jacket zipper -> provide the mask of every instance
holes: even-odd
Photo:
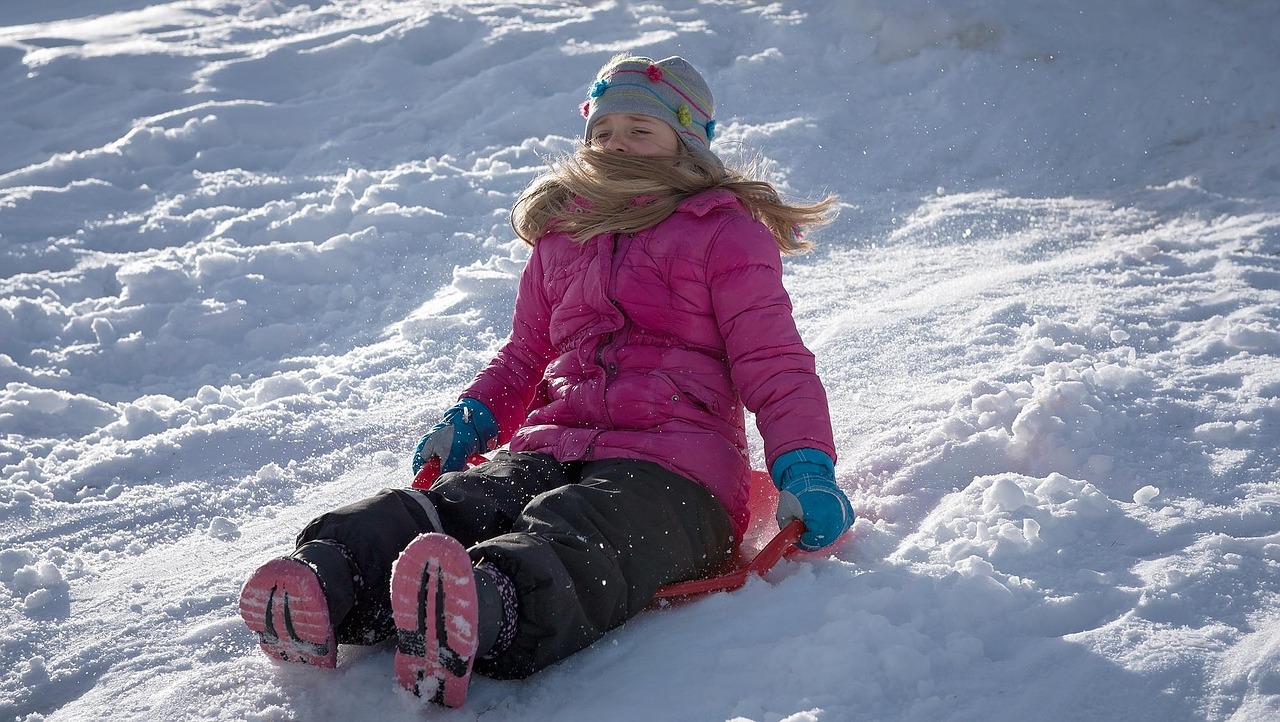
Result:
[[[607,265],[608,273],[607,282],[603,287],[603,292],[607,300],[623,318],[624,328],[626,323],[625,314],[622,313],[615,291],[616,271],[615,266],[619,250],[619,234],[615,232],[611,238],[610,254]],[[602,391],[602,401],[612,375],[617,370],[616,363],[606,362],[605,355],[607,351],[619,335],[615,330],[605,333],[597,348],[596,357],[597,365],[601,367],[604,372],[604,383],[605,387]],[[603,404],[602,411],[607,422],[612,424],[611,414],[607,404]]]
[[[608,274],[607,283],[603,286],[606,299],[621,315],[621,309],[616,297],[614,286],[616,278],[616,272],[614,268],[619,248],[618,233],[614,232],[611,238],[611,252],[607,263]],[[606,364],[604,356],[607,348],[615,339],[618,333],[611,331],[606,333],[597,348],[596,357],[596,362],[605,372],[607,378],[616,368],[616,364]]]

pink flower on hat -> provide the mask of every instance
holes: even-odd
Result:
[[[663,71],[655,64],[650,63],[645,71],[649,80],[654,83],[662,81],[664,76]]]

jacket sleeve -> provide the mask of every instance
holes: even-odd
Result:
[[[836,459],[827,395],[817,373],[814,355],[804,344],[795,325],[791,301],[783,285],[780,251],[767,227],[744,214],[735,214],[721,227],[708,247],[708,278],[715,318],[725,342],[731,378],[747,409],[756,415],[757,426],[764,442],[766,463],[770,467],[781,454],[800,448],[815,448]]]
[[[543,281],[543,255],[537,244],[521,274],[513,316],[512,331],[493,358],[460,396],[473,398],[485,404],[495,416],[499,426],[498,445],[507,443],[526,418],[527,410],[545,370],[555,353],[550,337],[550,306]]]

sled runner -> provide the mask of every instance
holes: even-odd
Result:
[[[770,536],[769,531],[774,523],[778,494],[768,473],[760,470],[751,470],[749,502],[752,522],[737,546],[727,567],[715,576],[670,584],[660,588],[656,593],[652,605],[658,605],[720,591],[730,591],[741,588],[751,576],[761,576],[773,568],[781,558],[807,554],[795,545],[805,530],[804,523],[797,519]],[[439,458],[433,456],[427,460],[413,481],[412,488],[427,489],[441,473]],[[467,460],[473,465],[488,461],[483,455],[474,455]]]

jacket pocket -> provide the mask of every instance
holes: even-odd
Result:
[[[730,403],[722,399],[721,395],[699,383],[690,375],[675,375],[667,373],[655,374],[664,379],[673,391],[673,402],[682,400],[717,418],[723,418],[729,407]]]

